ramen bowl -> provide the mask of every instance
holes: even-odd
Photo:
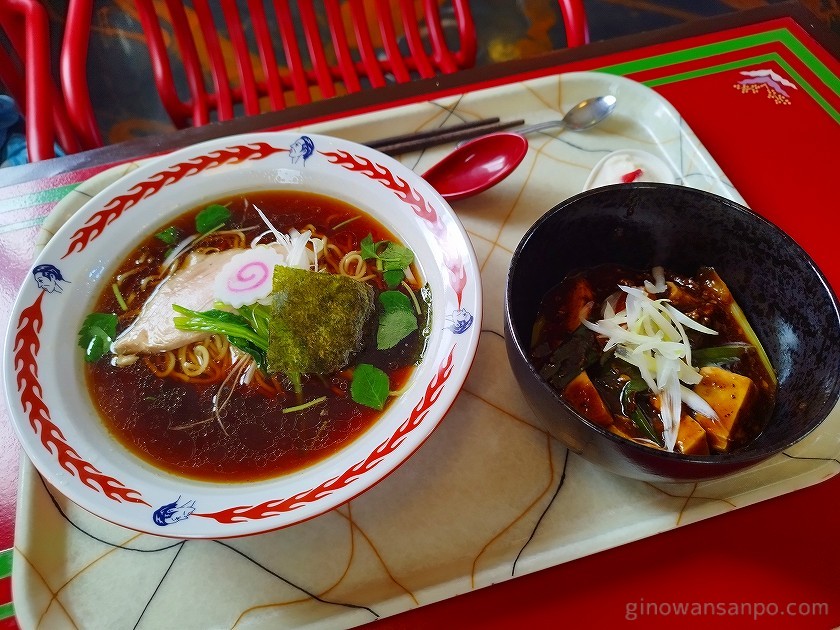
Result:
[[[507,349],[512,368],[527,401],[547,430],[577,454],[619,475],[650,481],[681,482],[721,477],[756,464],[802,440],[825,420],[837,403],[840,392],[840,318],[836,296],[808,254],[779,228],[737,203],[700,190],[673,185],[649,183],[608,186],[579,194],[558,204],[530,228],[516,248],[508,274],[505,299],[505,328]],[[682,274],[694,275],[700,267],[713,267],[726,283],[764,346],[779,380],[774,410],[764,430],[744,447],[730,452],[707,455],[688,455],[650,448],[619,436],[581,416],[538,372],[531,359],[531,336],[540,303],[548,291],[571,273],[610,263],[647,271],[658,265]]]
[[[365,146],[326,136],[282,132],[228,137],[189,147],[147,163],[100,191],[59,229],[39,255],[16,300],[5,344],[5,386],[14,426],[27,456],[47,481],[74,502],[103,519],[138,531],[179,538],[214,538],[247,535],[282,528],[320,515],[354,498],[390,474],[421,446],[447,413],[466,376],[476,351],[482,304],[479,272],[468,237],[450,207],[424,180],[398,162]],[[157,466],[131,452],[105,427],[88,389],[82,350],[76,335],[119,264],[137,245],[189,210],[223,199],[257,191],[292,191],[332,198],[358,209],[383,226],[414,254],[414,268],[427,286],[426,345],[407,382],[371,426],[330,453],[293,471],[252,481],[199,480]]]

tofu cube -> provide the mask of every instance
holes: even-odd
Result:
[[[715,366],[701,368],[702,381],[696,385],[694,391],[706,401],[718,415],[718,420],[713,420],[700,413],[695,414],[696,420],[706,431],[710,447],[717,451],[727,451],[733,439],[737,438],[739,430],[749,413],[756,396],[756,387],[752,380],[746,377]]]
[[[582,415],[591,421],[602,426],[607,427],[613,423],[613,417],[585,370],[569,383],[564,390],[563,395],[567,402]]]
[[[689,455],[707,455],[710,453],[706,430],[694,419],[690,416],[684,414],[681,419],[674,451]]]

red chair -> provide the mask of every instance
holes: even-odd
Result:
[[[564,22],[567,44],[569,48],[575,47],[589,43],[589,38],[588,25],[583,0],[559,0],[562,15]]]
[[[472,66],[476,58],[476,34],[468,0],[248,0],[135,0],[135,6],[146,38],[157,92],[173,123],[179,128],[289,107],[345,93],[449,73]],[[94,0],[70,0],[61,57],[61,82],[76,134],[87,148],[103,143],[89,97],[86,66]],[[583,0],[559,0],[565,26],[568,46],[578,46],[589,41]],[[444,25],[442,7],[452,16]]]
[[[422,0],[422,14],[417,16],[415,0],[399,0],[398,11],[390,0],[322,0],[316,8],[314,0],[280,1],[247,0],[247,11],[241,13],[236,0],[192,0],[190,11],[181,0],[165,0],[175,50],[166,47],[169,31],[163,27],[152,0],[135,0],[150,51],[156,85],[166,109],[177,127],[205,125],[213,119],[226,120],[241,114],[250,115],[383,85],[448,73],[474,65],[476,53],[474,25],[467,0],[451,0],[457,24],[457,46],[450,50],[444,31],[437,0]],[[179,95],[173,75],[173,63],[184,76],[190,95],[185,99]],[[401,46],[398,33],[404,38]]]
[[[87,76],[87,64],[93,8],[93,0],[69,0],[60,56],[60,78],[67,109],[73,123],[75,131],[85,149],[95,148],[103,145],[100,129],[95,116],[90,97]]]
[[[33,162],[54,157],[56,143],[67,153],[78,152],[82,147],[71,123],[60,92],[52,78],[50,48],[49,20],[45,7],[36,0],[3,0],[0,4],[0,28],[5,36],[5,45],[0,46],[0,78],[10,96],[17,102],[24,116],[29,160]]]

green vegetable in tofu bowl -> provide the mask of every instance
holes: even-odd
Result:
[[[124,260],[80,329],[79,344],[84,350],[89,391],[109,431],[143,459],[176,473],[207,480],[252,480],[293,471],[327,456],[367,429],[407,384],[425,349],[430,301],[411,252],[371,216],[336,199],[302,192],[254,192],[201,207],[158,229]]]
[[[568,277],[543,298],[534,327],[531,355],[542,377],[581,415],[610,432],[643,445],[690,455],[706,455],[742,448],[761,432],[773,409],[777,384],[775,373],[764,349],[722,279],[712,268],[701,268],[692,278],[657,267],[647,273],[614,265],[602,265]]]

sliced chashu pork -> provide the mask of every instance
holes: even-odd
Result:
[[[214,290],[215,278],[227,262],[234,256],[244,250],[237,248],[208,254],[191,253],[183,267],[163,281],[146,301],[136,319],[111,345],[118,362],[123,362],[130,357],[142,354],[151,354],[175,349],[207,337],[207,333],[178,330],[172,320],[178,314],[172,309],[173,304],[199,312],[212,309],[215,301]]]

